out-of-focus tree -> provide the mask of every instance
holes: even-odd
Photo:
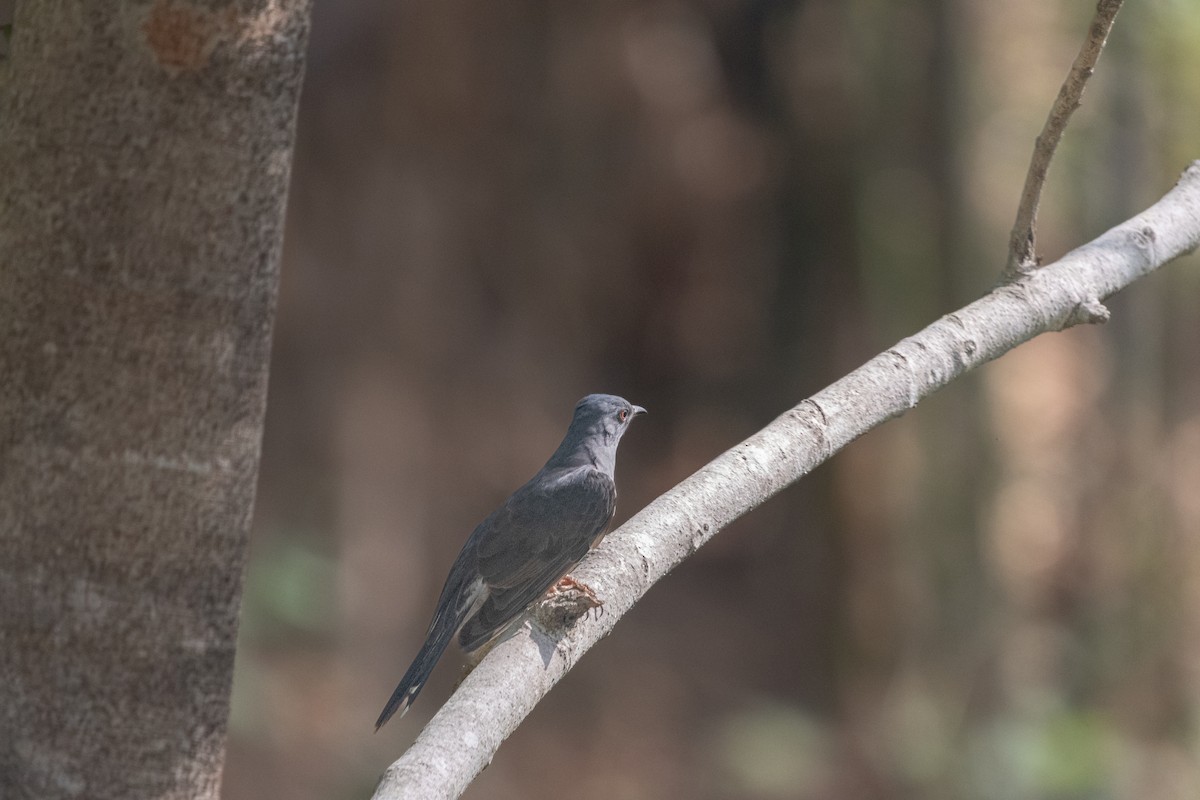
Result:
[[[223,765],[243,565],[258,463],[285,204],[309,13],[307,0],[240,3],[217,8],[180,1],[92,4],[21,0],[0,69],[0,785],[6,798],[217,798]]]

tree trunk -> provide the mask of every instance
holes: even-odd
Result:
[[[223,756],[244,555],[257,470],[285,200],[309,13],[309,0],[252,0],[231,4],[165,0],[111,4],[22,0],[14,23],[10,58],[0,65],[0,797],[174,798],[217,797]]]

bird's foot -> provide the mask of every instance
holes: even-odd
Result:
[[[548,598],[559,598],[586,608],[585,612],[596,608],[601,614],[604,603],[589,586],[576,580],[571,575],[566,575],[557,582],[547,593]]]
[[[568,575],[562,578],[546,592],[542,605],[552,611],[566,622],[572,622],[595,610],[598,616],[602,614],[604,603],[589,586]]]

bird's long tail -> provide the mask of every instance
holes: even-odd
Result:
[[[457,631],[469,615],[476,610],[483,598],[479,596],[482,586],[479,581],[470,582],[452,571],[444,588],[424,643],[383,709],[375,725],[376,732],[398,711],[402,717],[414,701]]]

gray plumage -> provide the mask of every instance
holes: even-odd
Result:
[[[375,726],[377,731],[398,709],[403,716],[414,700],[456,632],[463,650],[474,652],[501,633],[585,556],[602,538],[615,512],[616,492],[614,480],[616,449],[632,418],[646,410],[614,395],[592,394],[579,401],[563,441],[539,472],[475,528],[450,570],[424,644],[384,708]]]

